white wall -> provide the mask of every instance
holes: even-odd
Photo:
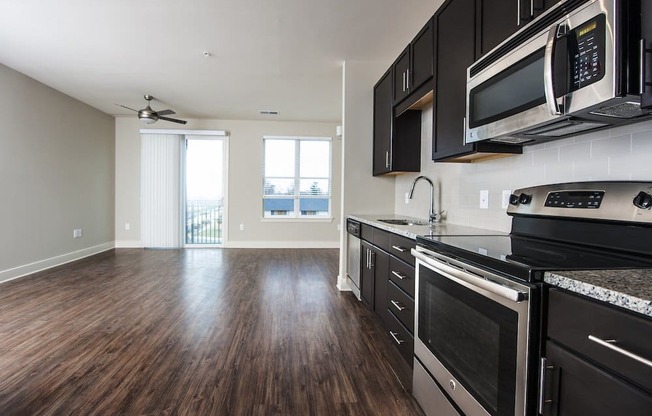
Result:
[[[341,179],[341,140],[333,139],[333,189],[332,210],[334,218],[332,222],[293,222],[262,220],[262,189],[263,135],[312,136],[335,137],[337,123],[283,122],[267,121],[219,120],[189,120],[188,124],[180,127],[174,124],[160,122],[148,128],[161,129],[208,130],[227,130],[230,134],[228,140],[229,154],[228,213],[228,247],[337,247],[339,243],[338,225],[341,221],[340,209]],[[116,174],[115,223],[116,245],[120,247],[140,247],[140,129],[145,126],[135,116],[116,118]],[[239,224],[245,224],[244,231],[239,230]],[[125,230],[125,223],[130,223],[130,230]]]
[[[432,105],[422,112],[422,174],[439,183],[441,188],[441,209],[447,210],[447,222],[503,231],[509,231],[512,221],[501,207],[501,190],[511,190],[534,185],[575,181],[604,180],[637,180],[652,181],[652,121],[620,127],[532,146],[526,146],[522,155],[469,164],[434,163],[431,159],[432,119]],[[417,174],[406,174],[396,177],[395,213],[427,219],[430,192],[425,184],[418,183],[413,200],[406,206],[404,196]],[[489,191],[489,209],[479,209],[479,192],[484,189]]]
[[[0,192],[1,198],[0,207],[0,281],[6,280],[111,248],[114,240],[114,119],[109,116],[5,66],[0,65]],[[82,228],[82,238],[73,239],[73,229]]]

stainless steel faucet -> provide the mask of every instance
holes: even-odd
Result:
[[[420,180],[424,180],[429,183],[430,187],[430,198],[429,219],[429,224],[431,225],[434,223],[439,221],[439,217],[438,214],[435,214],[434,207],[434,185],[432,181],[428,177],[424,176],[419,176],[413,180],[408,197],[412,200],[414,192],[416,183]]]

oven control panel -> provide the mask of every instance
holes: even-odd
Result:
[[[514,190],[510,197],[507,213],[514,216],[559,217],[580,218],[590,220],[627,222],[652,224],[652,182],[634,181],[606,181],[602,182],[578,182],[535,186]]]
[[[557,191],[548,193],[547,197],[544,204],[546,207],[565,208],[594,209],[599,208],[606,192],[602,191]]]

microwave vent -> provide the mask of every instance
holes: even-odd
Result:
[[[636,102],[625,102],[609,106],[600,108],[597,110],[590,112],[590,114],[617,118],[632,118],[644,115],[640,107],[640,104]]]
[[[509,136],[502,136],[504,137],[499,137],[488,140],[491,142],[503,143],[507,144],[522,145],[533,141],[532,139],[519,137]]]
[[[527,131],[525,135],[533,135],[549,137],[561,137],[599,128],[605,127],[609,124],[589,121],[575,121],[566,120],[552,125]]]

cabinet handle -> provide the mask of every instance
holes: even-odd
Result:
[[[386,164],[385,162],[385,167],[388,168],[390,167],[389,158],[389,152],[390,151],[386,150],[385,160]]]
[[[402,74],[402,92],[405,92],[406,79],[406,75],[404,71]]]
[[[401,280],[404,280],[407,276],[401,272],[393,271],[391,273]]]
[[[462,140],[462,145],[466,145],[466,117],[463,117],[462,121],[463,121],[462,137],[463,141]]]
[[[520,26],[521,20],[521,1],[523,0],[516,0],[517,4],[517,27]]]
[[[409,91],[410,87],[410,73],[408,68],[406,71],[406,90]]]
[[[534,16],[534,0],[530,0],[530,17],[533,18]]]
[[[368,249],[366,249],[366,267],[367,269],[371,269],[371,265],[370,258],[371,260],[370,250]]]
[[[614,344],[618,341],[614,340],[604,340],[589,334],[588,339],[591,341],[620,354],[637,361],[647,366],[652,368],[652,361],[626,350]]]
[[[550,370],[554,370],[554,366],[547,365],[547,358],[543,357],[540,362],[539,387],[538,409],[538,413],[542,415],[544,414],[545,406],[553,402],[551,399],[546,399],[545,395],[546,379],[546,373]]]
[[[409,250],[406,248],[401,246],[397,246],[393,245],[392,248],[398,251],[404,253],[402,252],[406,252]]]
[[[390,334],[397,344],[400,345],[405,342],[405,341],[398,338],[398,333],[396,333],[392,331],[390,331]]]
[[[394,300],[390,300],[390,301],[394,306],[395,307],[400,311],[402,311],[406,309],[405,307],[400,305],[400,303]]]

